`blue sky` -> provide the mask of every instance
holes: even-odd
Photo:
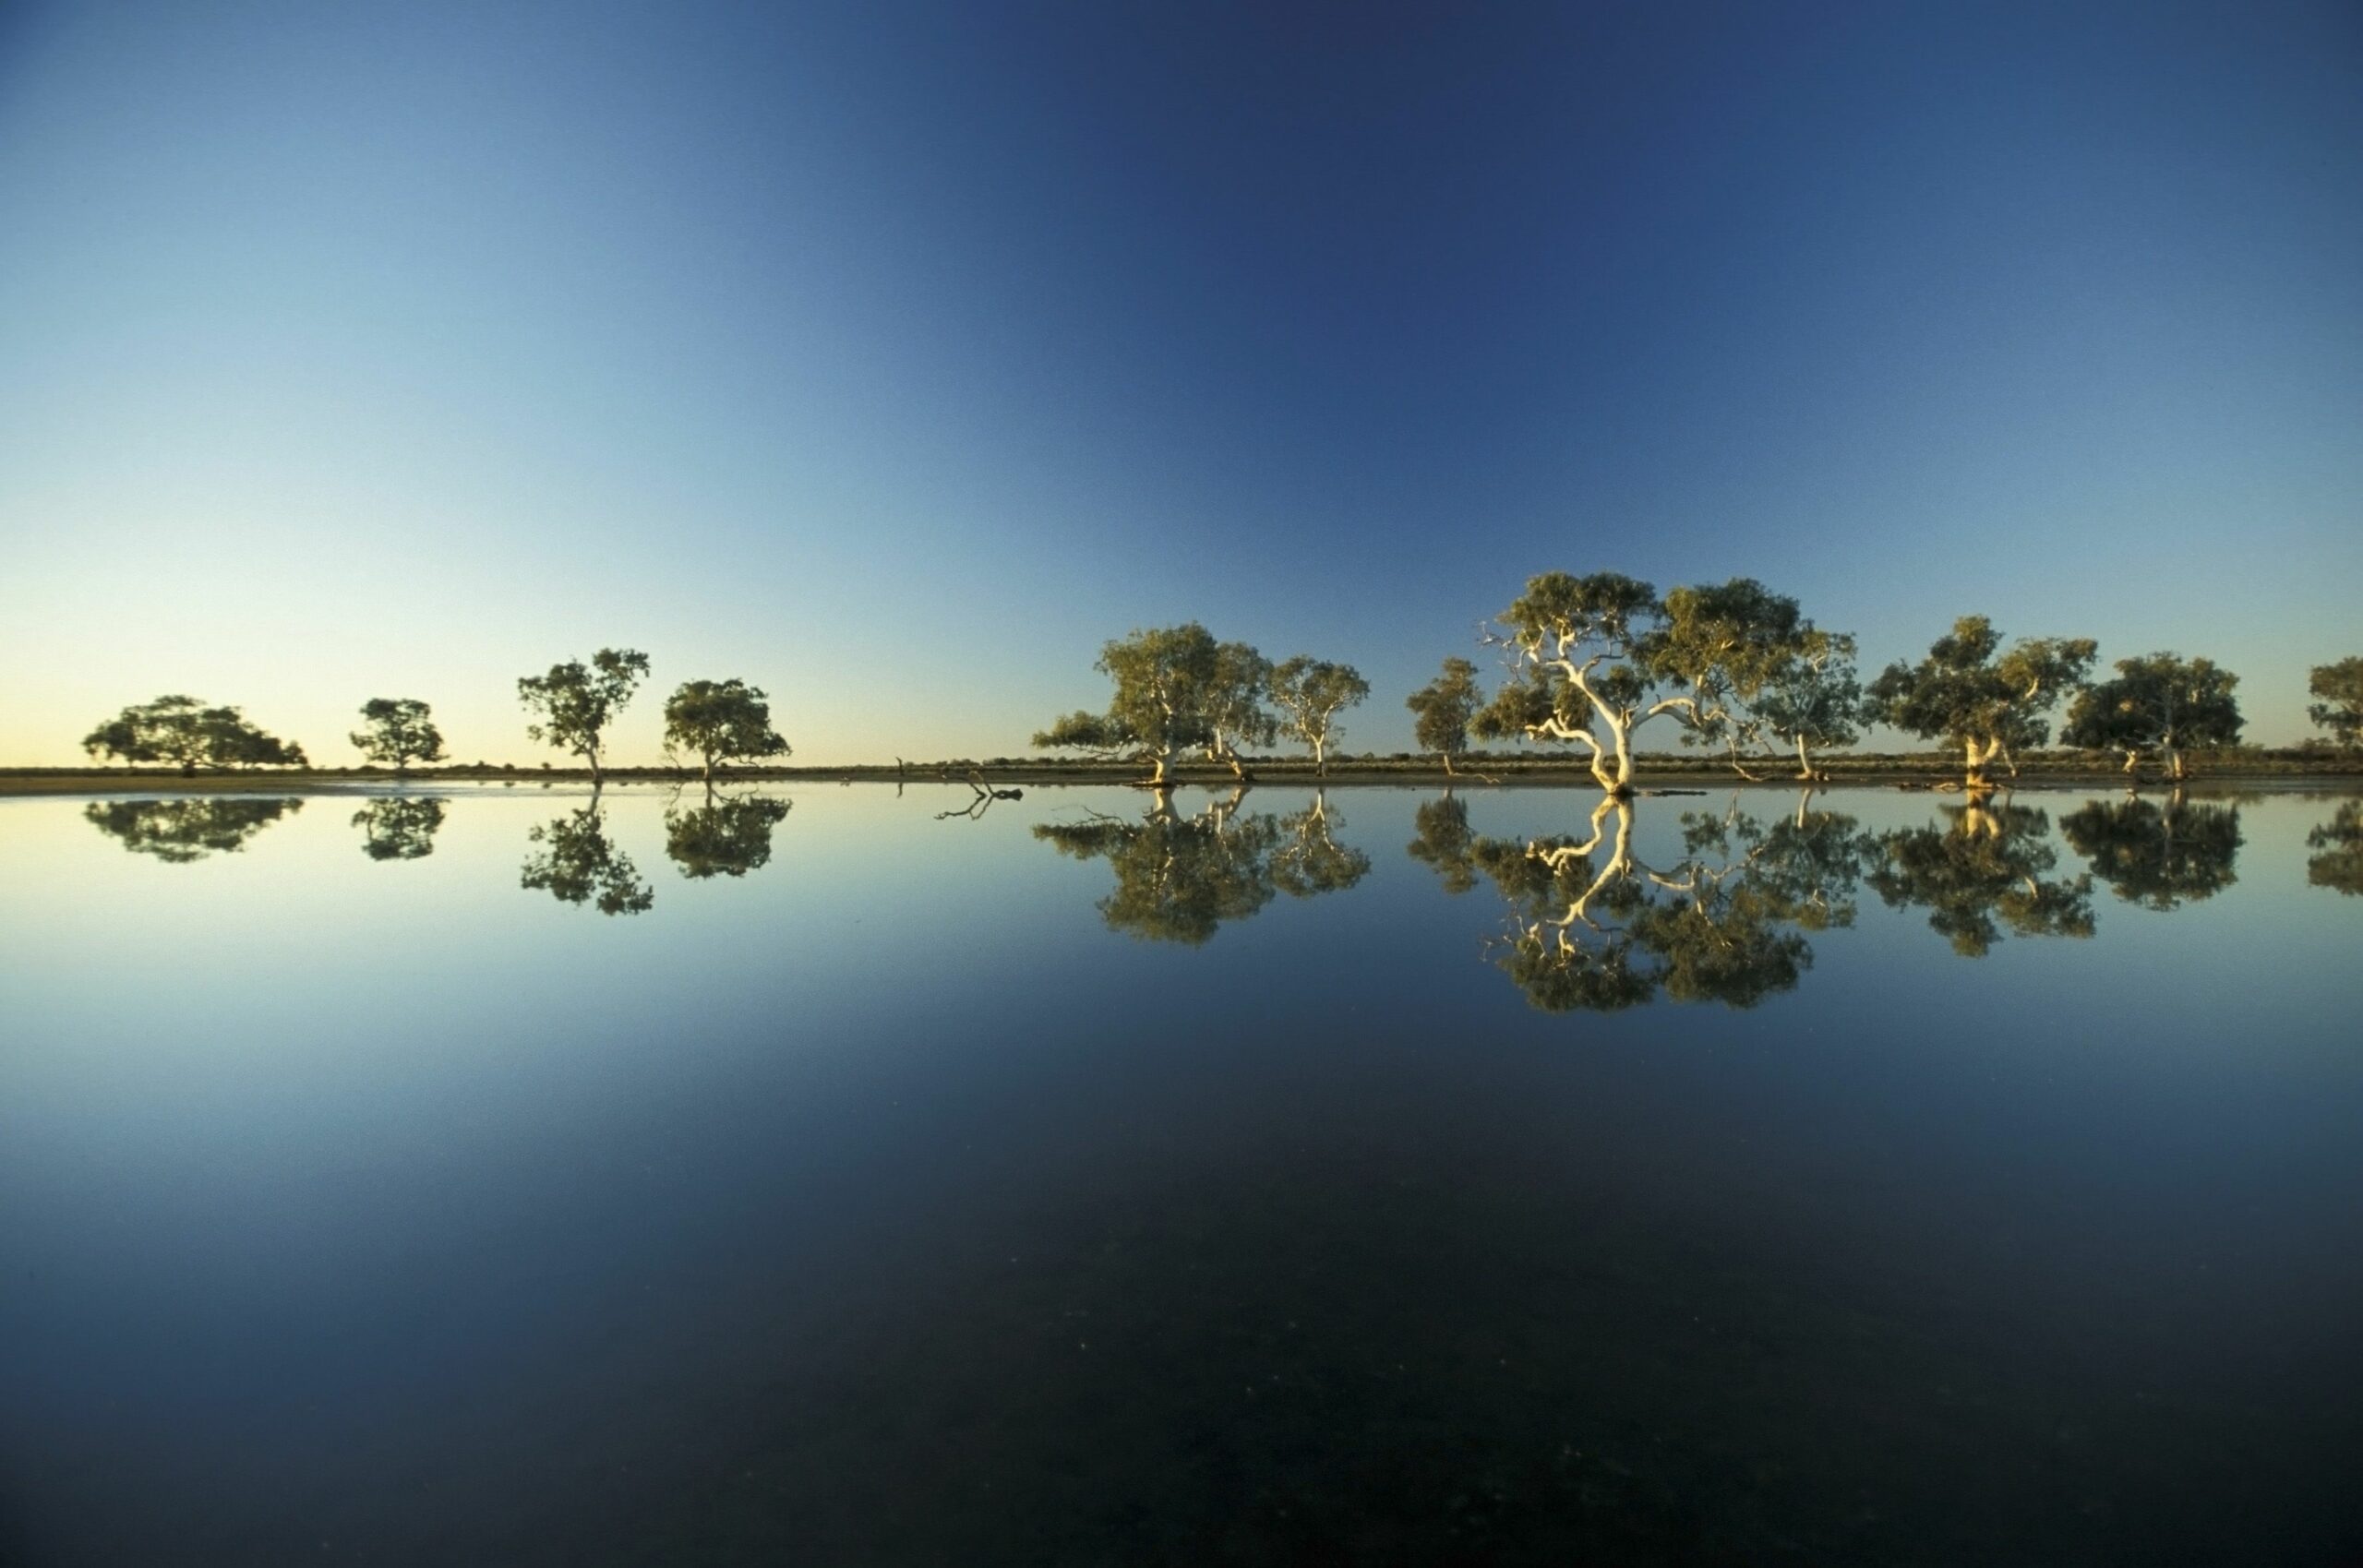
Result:
[[[167,689],[233,702],[333,762],[366,697],[430,700],[461,759],[530,760],[514,678],[609,643],[648,650],[655,679],[619,737],[625,760],[655,758],[660,692],[683,678],[739,675],[767,688],[800,760],[1012,753],[1051,714],[1098,701],[1098,644],[1134,626],[1199,618],[1221,635],[1357,663],[1377,688],[1348,745],[1408,746],[1401,699],[1539,569],[1621,570],[1665,584],[1754,574],[1862,639],[1867,665],[1918,652],[1960,613],[1986,612],[2010,632],[2097,636],[2105,659],[2174,647],[2239,670],[2255,740],[2301,736],[2306,666],[2363,650],[2363,18],[2352,6],[490,6],[18,4],[0,18],[0,761],[67,763],[97,718]]]

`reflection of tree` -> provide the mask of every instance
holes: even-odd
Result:
[[[174,864],[193,862],[212,854],[237,852],[264,828],[303,807],[301,799],[202,796],[148,800],[114,800],[93,802],[86,808],[85,817],[102,832],[120,840],[127,850]]]
[[[1271,877],[1280,892],[1299,898],[1342,891],[1356,885],[1371,870],[1371,860],[1363,851],[1337,843],[1332,834],[1343,820],[1328,809],[1325,795],[1318,792],[1308,809],[1284,818],[1279,822],[1280,841],[1270,858]]]
[[[1747,1008],[1794,987],[1813,958],[1805,932],[1852,922],[1852,892],[1865,852],[1852,819],[1799,808],[1795,817],[1768,825],[1742,814],[1684,817],[1684,858],[1662,871],[1640,861],[1632,849],[1633,811],[1629,802],[1611,797],[1595,808],[1589,840],[1553,839],[1521,845],[1489,838],[1464,839],[1445,810],[1423,820],[1412,852],[1440,868],[1449,888],[1470,868],[1485,872],[1512,904],[1514,924],[1498,963],[1536,1006],[1546,1011],[1618,1011],[1658,997]]]
[[[1957,953],[1983,957],[2002,936],[1996,918],[2021,936],[2089,937],[2095,928],[2090,903],[2091,878],[2046,880],[2058,857],[2048,839],[2049,818],[2042,811],[2023,807],[1972,804],[1945,808],[1950,827],[1925,826],[1887,832],[1877,838],[1877,861],[1865,879],[1890,907],[1927,907],[1930,927],[1948,938]]]
[[[2363,802],[2350,801],[2341,805],[2331,821],[2309,832],[2308,847],[2327,852],[2312,856],[2308,863],[2309,880],[2311,885],[2333,889],[2345,895],[2363,896]]]
[[[699,880],[719,875],[739,877],[764,865],[770,858],[774,828],[789,814],[792,802],[764,796],[718,800],[709,795],[705,804],[690,810],[666,812],[666,853],[685,876]]]
[[[546,890],[561,902],[577,904],[594,902],[601,913],[611,916],[642,913],[654,905],[653,889],[641,880],[630,858],[614,848],[604,832],[604,815],[595,793],[589,805],[532,830],[531,839],[545,848],[528,857],[521,870],[522,887]]]
[[[433,839],[444,821],[445,802],[439,797],[388,797],[371,800],[351,820],[364,831],[364,852],[374,860],[406,860],[425,857],[433,852]]]
[[[2214,804],[2189,805],[2177,793],[2163,808],[2143,799],[2093,803],[2062,819],[2061,829],[2068,841],[2122,900],[2162,911],[2213,895],[2235,882],[2234,863],[2242,841],[2237,807]]]
[[[1466,803],[1448,794],[1417,807],[1415,814],[1416,837],[1407,847],[1407,854],[1433,868],[1447,893],[1458,896],[1477,886],[1477,868],[1474,858],[1476,839],[1469,827]]]
[[[1106,859],[1115,875],[1116,888],[1098,906],[1109,928],[1145,939],[1202,945],[1225,923],[1253,916],[1280,891],[1303,898],[1352,886],[1369,870],[1368,856],[1334,840],[1335,816],[1320,803],[1286,818],[1240,812],[1237,794],[1190,818],[1175,813],[1170,795],[1159,792],[1142,821],[1099,817],[1085,823],[1038,824],[1034,834],[1075,859]]]

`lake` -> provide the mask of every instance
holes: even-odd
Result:
[[[2363,1551],[2363,797],[2315,793],[2023,793],[1984,805],[1899,790],[1649,796],[1618,812],[1572,790],[1179,792],[1044,788],[976,809],[967,787],[822,786],[738,796],[518,787],[0,802],[0,1560],[11,1563],[2341,1563]]]

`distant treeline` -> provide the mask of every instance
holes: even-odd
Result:
[[[2237,676],[2205,658],[2164,651],[2116,661],[2113,676],[2093,679],[2098,647],[2091,638],[2004,638],[1985,616],[1963,616],[1916,662],[1894,661],[1866,682],[1857,668],[1855,638],[1819,628],[1793,600],[1750,579],[1666,591],[1618,573],[1539,575],[1480,635],[1503,669],[1490,688],[1469,658],[1445,657],[1436,678],[1407,697],[1417,744],[1446,772],[1505,763],[1471,744],[1557,745],[1533,758],[1579,765],[1610,795],[1629,793],[1637,766],[1635,735],[1656,722],[1693,755],[1747,778],[1793,758],[1794,777],[1808,781],[1895,758],[1831,758],[1858,743],[1865,727],[1883,724],[1958,754],[1967,788],[1990,789],[1997,766],[2015,777],[2053,737],[2053,718],[2064,703],[2059,746],[2178,781],[2203,760],[2266,756],[2242,748]],[[1278,663],[1193,622],[1109,640],[1096,664],[1112,686],[1105,709],[1070,712],[1033,736],[1033,746],[1122,767],[1162,787],[1193,758],[1244,781],[1256,749],[1285,741],[1303,747],[1314,775],[1326,776],[1347,712],[1370,698],[1372,687],[1352,665],[1300,654]],[[126,708],[84,738],[93,758],[197,769],[307,768],[304,747],[270,735],[231,708],[175,694]],[[606,736],[651,669],[647,653],[609,648],[516,682],[530,736],[580,760],[594,782],[604,779]],[[762,689],[738,679],[685,681],[665,701],[666,772],[766,766],[790,755]],[[448,757],[426,701],[375,697],[350,739],[373,766],[399,772]],[[2341,750],[2363,746],[2363,655],[2311,668],[2309,716]],[[995,759],[997,768],[1056,766]]]

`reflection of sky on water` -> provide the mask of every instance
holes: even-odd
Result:
[[[1036,791],[974,821],[934,821],[954,792],[813,788],[774,828],[766,861],[741,875],[684,875],[660,795],[606,791],[601,829],[652,890],[646,915],[617,920],[517,886],[532,831],[589,804],[556,789],[453,795],[425,857],[374,858],[341,801],[282,815],[229,852],[170,864],[91,828],[82,801],[0,801],[0,1215],[16,1275],[0,1299],[0,1451],[10,1525],[31,1548],[150,1550],[159,1540],[390,1540],[463,1558],[499,1539],[558,1562],[591,1538],[764,1539],[765,1506],[725,1483],[746,1473],[796,1499],[815,1540],[920,1555],[959,1538],[1026,1561],[1043,1543],[958,1489],[981,1477],[1092,1549],[1137,1550],[1117,1500],[1187,1529],[1229,1515],[1287,1547],[1289,1525],[1202,1479],[1224,1466],[1320,1507],[1380,1506],[1383,1446],[1440,1422],[1512,1478],[1493,1516],[1502,1540],[1534,1538],[1585,1483],[1639,1515],[1666,1487],[1741,1544],[1801,1535],[1834,1561],[1932,1538],[2033,1554],[2224,1537],[2226,1473],[2317,1545],[2343,1520],[2331,1480],[2363,1457],[2351,1323],[2363,1302],[2363,1067],[2351,1047],[2361,905],[2308,880],[2338,801],[2273,794],[2241,801],[2233,880],[2164,914],[2094,876],[2089,939],[2013,932],[1965,961],[1918,905],[1856,890],[1853,924],[1809,930],[1811,970],[1755,1005],[1540,1012],[1495,964],[1507,905],[1482,875],[1459,897],[1414,856],[1418,792],[1331,791],[1332,844],[1371,864],[1187,942],[1128,940],[1109,928],[1110,861],[1053,853],[1035,827],[1145,817],[1135,791]],[[1509,843],[1588,832],[1589,795],[1466,792],[1469,833]],[[1949,822],[1927,796],[1844,791],[1815,798],[1873,839]],[[1684,811],[1721,814],[1724,796],[1637,802],[1632,851],[1659,868],[1685,858]],[[1311,1390],[1280,1426],[1200,1406],[1253,1366]],[[2087,797],[2031,794],[2061,879],[2095,869],[2061,829]],[[1258,789],[1240,809],[1271,818],[1266,874],[1312,797]],[[1568,1478],[1528,1466],[1562,1436],[1622,1468]],[[1846,1518],[1854,1478],[1877,1483],[1896,1538]],[[1353,1381],[1386,1352],[1424,1367],[1399,1387]],[[904,1501],[865,1525],[844,1504],[892,1481]],[[957,1430],[999,1457],[954,1463],[927,1437]],[[1200,1429],[1243,1433],[1218,1454],[1163,1446]],[[2123,878],[2129,828],[2085,822]],[[2055,1491],[2017,1487],[2028,1452],[2057,1473]],[[1752,791],[1742,805],[1769,823],[1793,798]],[[1479,1347],[1531,1381],[1487,1383]]]

